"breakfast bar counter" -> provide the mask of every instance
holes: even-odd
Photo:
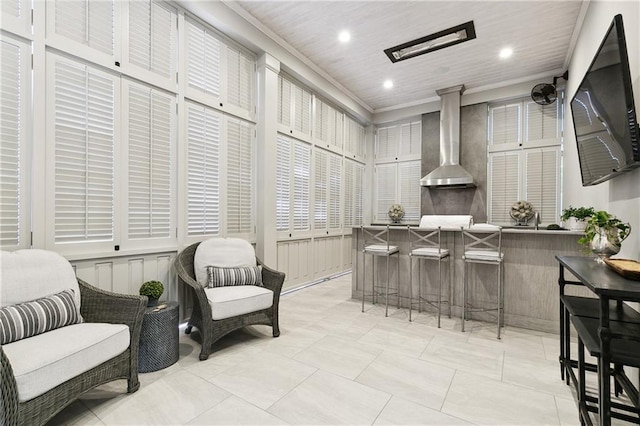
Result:
[[[504,227],[502,235],[502,250],[505,254],[504,265],[504,324],[535,330],[557,333],[558,327],[559,303],[557,295],[558,265],[555,256],[583,256],[582,248],[577,242],[582,232],[576,231],[536,229],[525,227]],[[459,318],[461,314],[462,296],[463,249],[460,231],[446,231],[442,230],[442,245],[451,251],[450,264],[443,263],[443,292],[447,288],[445,284],[451,275],[453,279],[453,316]],[[399,288],[401,306],[408,307],[410,259],[408,255],[409,247],[409,233],[406,225],[391,225],[390,230],[390,244],[399,246],[400,258],[392,257],[389,265],[391,287],[396,287],[398,270],[396,264],[399,260]],[[372,284],[373,260],[367,255],[366,271],[364,267],[363,234],[361,227],[354,227],[352,242],[353,273],[352,278],[352,298],[362,299],[362,286],[365,281],[367,295],[371,292]],[[479,264],[469,270],[469,298],[481,305],[496,302],[495,268]],[[423,291],[433,295],[437,288],[437,262],[414,262],[412,294],[417,295],[418,283],[418,267],[422,268],[420,272]],[[386,279],[386,259],[376,259],[376,279],[381,286]],[[471,317],[476,319],[495,321],[495,313],[475,313]],[[572,289],[576,295],[589,296],[588,289]],[[366,226],[366,228],[384,230],[386,226]],[[390,296],[390,303],[397,303]],[[445,305],[442,312],[448,312]]]

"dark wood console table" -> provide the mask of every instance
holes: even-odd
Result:
[[[609,269],[605,264],[596,262],[593,258],[565,256],[556,256],[560,266],[558,279],[560,298],[564,298],[564,289],[566,285],[583,285],[594,293],[599,298],[599,324],[598,333],[600,349],[600,356],[598,372],[598,409],[600,420],[600,425],[607,426],[611,425],[611,402],[610,398],[611,386],[610,382],[611,372],[611,342],[613,338],[640,341],[639,327],[612,327],[611,323],[615,321],[617,317],[622,316],[624,301],[640,302],[640,282],[626,279]],[[563,341],[568,330],[565,308],[561,302],[560,311],[561,367],[565,373],[571,367],[571,363]],[[565,269],[575,276],[578,281],[566,280],[565,275]]]

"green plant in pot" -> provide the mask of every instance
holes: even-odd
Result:
[[[141,295],[147,296],[148,300],[147,307],[155,306],[158,304],[158,300],[165,290],[163,284],[159,281],[151,280],[153,281],[148,281],[142,284],[140,288],[139,293]]]
[[[595,214],[595,211],[593,207],[574,207],[570,206],[567,208],[563,209],[561,219],[564,223],[566,228],[573,230],[584,230],[587,225],[587,220]]]
[[[604,259],[620,252],[621,244],[629,235],[631,231],[631,227],[629,223],[623,222],[615,216],[605,211],[597,211],[588,219],[584,234],[577,242],[584,245],[587,250],[597,255],[600,262]]]

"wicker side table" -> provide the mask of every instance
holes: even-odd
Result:
[[[159,305],[166,304],[167,307],[158,311],[154,311],[155,307],[150,307],[146,308],[142,325],[140,338],[138,364],[138,369],[140,373],[151,372],[165,368],[177,362],[179,355],[179,348],[178,315],[179,317],[178,302],[160,302]]]

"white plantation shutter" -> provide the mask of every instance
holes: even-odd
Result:
[[[26,220],[29,215],[28,199],[29,195],[27,144],[28,144],[27,125],[29,121],[30,93],[30,45],[10,38],[1,37],[0,42],[0,55],[2,62],[0,69],[0,142],[0,246],[4,249],[14,249],[27,247],[29,243],[25,237],[28,230]]]
[[[390,206],[396,202],[397,178],[397,164],[393,163],[394,164],[388,164],[376,165],[375,172],[376,192],[376,210],[375,212],[376,220],[380,221],[384,221],[388,220],[388,211]]]
[[[129,239],[169,238],[174,227],[172,220],[172,186],[174,178],[172,160],[175,126],[175,97],[151,88],[129,82],[126,86],[128,95],[128,113],[125,119],[128,123],[126,131],[128,140],[128,214],[127,233]]]
[[[173,79],[176,64],[174,46],[176,35],[176,24],[177,16],[176,12],[165,5],[151,0],[138,0],[128,2],[129,8],[129,62],[145,70],[150,71],[166,79]]]
[[[279,87],[278,92],[279,93],[278,100],[278,123],[291,128],[291,118],[292,114],[291,110],[292,106],[292,95],[293,83],[286,79],[281,75],[279,75],[278,80]]]
[[[227,160],[226,164],[227,184],[226,192],[227,198],[227,221],[226,228],[228,234],[253,234],[254,211],[253,204],[254,197],[253,192],[254,184],[253,171],[254,167],[253,154],[254,127],[251,123],[237,119],[227,118]]]
[[[113,57],[115,49],[115,39],[114,34],[115,24],[114,0],[108,0],[96,1],[92,0],[57,0],[52,4],[46,6],[52,8],[54,23],[52,28],[55,34]]]
[[[550,105],[540,105],[532,101],[529,101],[525,103],[525,141],[532,141],[555,138],[559,138],[559,129],[561,105],[560,100]]]
[[[253,103],[253,86],[255,66],[255,61],[250,56],[236,48],[229,46],[227,48],[227,101],[231,104],[236,106],[247,112],[251,112]]]
[[[327,163],[328,154],[326,151],[316,148],[314,152],[314,229],[323,231],[327,229],[328,207],[328,195],[329,191],[328,186],[328,161]]]
[[[276,182],[276,223],[277,231],[290,231],[290,225],[292,201],[291,196],[292,192],[291,188],[292,178],[291,173],[292,169],[291,164],[291,153],[293,141],[285,136],[278,134],[277,139]]]
[[[341,228],[341,195],[342,173],[342,158],[338,155],[331,153],[329,157],[328,194],[328,228],[331,230],[336,230]]]
[[[520,200],[519,184],[520,174],[520,152],[502,152],[489,154],[489,177],[490,191],[489,222],[501,224],[508,224],[512,220],[509,214],[511,206],[516,202]]]
[[[510,143],[518,143],[521,139],[521,103],[496,106],[490,108],[490,124],[489,128],[490,136],[489,140],[491,145],[496,145]]]
[[[0,15],[2,18],[2,29],[21,35],[31,35],[31,2],[27,0],[2,0],[0,3]]]
[[[399,130],[400,136],[399,145],[400,151],[399,155],[403,157],[414,156],[421,156],[421,121],[412,121],[412,122],[401,124]]]
[[[187,71],[187,80],[188,88],[187,92],[191,91],[216,97],[220,97],[221,77],[221,58],[222,44],[218,37],[212,32],[201,25],[189,19],[186,19]]]
[[[310,146],[301,142],[295,141],[293,148],[293,174],[294,178],[293,193],[293,231],[306,231],[310,230],[310,195],[311,150]]]
[[[378,128],[376,134],[376,160],[392,159],[396,159],[397,155],[397,126]]]
[[[344,195],[343,211],[344,223],[344,227],[362,226],[363,202],[363,189],[364,165],[345,158],[344,167],[345,172],[343,183],[345,188]]]
[[[420,182],[421,174],[421,161],[414,161],[398,163],[398,174],[399,184],[397,202],[403,206],[405,213],[404,220],[418,220],[420,216],[421,190]]]
[[[551,147],[547,148],[524,150],[525,182],[525,199],[531,203],[535,211],[539,212],[541,222],[546,224],[555,223],[559,218],[559,179],[558,172],[560,165],[560,151],[559,147]]]
[[[365,157],[365,131],[364,126],[349,117],[345,116],[345,150],[346,152],[362,159]]]
[[[187,231],[189,236],[208,235],[217,235],[220,231],[220,168],[219,163],[222,115],[209,108],[194,104],[188,102],[187,108]]]
[[[288,234],[295,232],[299,235],[310,230],[310,206],[311,174],[311,146],[302,142],[278,133],[277,140],[276,203],[276,225],[278,231]]]
[[[343,127],[342,118],[342,113],[325,102],[316,97],[315,120],[315,131],[314,135],[315,139],[323,142],[323,146],[328,147],[328,146],[340,149],[342,148],[342,131]]]
[[[294,106],[293,113],[294,118],[293,127],[296,130],[306,135],[309,135],[311,131],[311,106],[312,98],[311,93],[298,85],[294,85],[292,89],[293,101],[294,101],[293,106]]]
[[[54,243],[112,241],[114,237],[114,151],[116,136],[115,94],[119,92],[118,81],[115,77],[82,64],[61,59],[52,55],[53,69],[53,100],[55,108],[52,114],[55,152],[54,181]]]

